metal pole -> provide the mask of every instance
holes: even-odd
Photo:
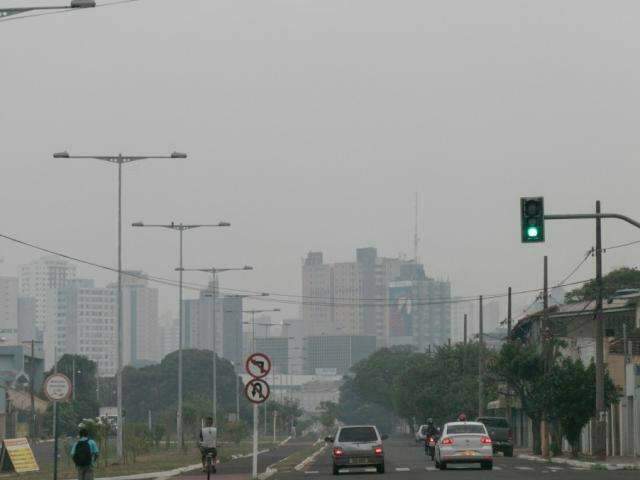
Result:
[[[624,359],[624,363],[625,365],[629,363],[629,353],[627,335],[627,327],[626,323],[623,323],[623,340],[624,346],[623,344]]]
[[[75,354],[72,358],[72,399],[74,402],[76,398],[75,391],[75,387],[76,386],[75,379],[76,371],[75,358]]]
[[[258,404],[253,404],[253,446],[252,469],[252,478],[255,480],[258,476],[258,431],[259,413]]]
[[[212,272],[212,318],[213,340],[213,411],[214,425],[217,426],[217,355],[217,350],[216,313],[216,273],[215,268]]]
[[[479,297],[479,361],[478,396],[478,415],[483,416],[485,411],[484,398],[484,357],[483,318],[483,298],[481,294]]]
[[[119,155],[117,164],[118,166],[118,240],[118,281],[117,304],[117,370],[116,374],[117,380],[117,454],[118,460],[121,464],[124,456],[124,439],[123,394],[122,375],[123,365],[123,322],[122,287],[122,162],[122,156]]]
[[[240,420],[240,401],[239,382],[240,378],[239,376],[239,372],[236,371],[236,413],[238,423]]]
[[[277,415],[277,411],[274,410],[273,415],[273,442],[275,445],[276,441],[276,429]]]
[[[595,325],[596,355],[596,431],[594,454],[597,458],[602,459],[606,458],[606,432],[605,409],[604,380],[605,373],[604,366],[604,330],[602,310],[603,294],[602,271],[602,245],[601,218],[597,217],[596,222],[596,313]],[[596,214],[600,214],[600,201],[596,201]]]
[[[507,329],[508,337],[506,338],[510,338],[512,327],[512,288],[508,286],[508,304],[507,325]]]
[[[53,423],[54,445],[54,453],[53,480],[58,480],[58,437],[59,433],[58,414],[58,402],[54,400],[53,405]],[[57,347],[54,347],[54,373],[58,373],[57,356]]]
[[[179,337],[178,360],[178,400],[177,423],[177,430],[178,446],[184,447],[183,428],[182,416],[183,410],[183,327],[183,255],[183,230],[181,227],[179,230]]]
[[[30,395],[31,423],[30,421],[31,429],[31,438],[34,443],[37,435],[36,428],[35,400],[34,390],[35,376],[35,356],[34,349],[35,342],[32,338],[31,343],[31,354],[30,391]]]
[[[551,364],[550,352],[550,345],[548,315],[548,258],[545,254],[543,261],[543,317],[542,326],[540,334],[540,341],[542,345],[542,350],[543,354],[545,375],[549,372]],[[541,444],[541,452],[543,457],[549,457],[549,443],[548,426],[545,414],[548,412],[543,412],[543,417],[540,424]]]
[[[464,314],[463,333],[463,344],[465,345],[467,344],[468,324],[467,314]]]

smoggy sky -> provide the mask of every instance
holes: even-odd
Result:
[[[638,2],[567,1],[285,0],[142,0],[91,10],[0,22],[1,108],[0,232],[103,264],[116,264],[116,167],[93,160],[54,160],[51,153],[66,149],[75,154],[188,152],[188,160],[148,160],[125,167],[124,265],[156,275],[175,279],[177,232],[131,229],[130,222],[232,222],[232,228],[191,231],[185,234],[185,267],[254,265],[255,272],[229,272],[222,278],[223,287],[301,295],[301,258],[310,250],[323,250],[328,261],[351,261],[358,246],[376,246],[383,256],[412,252],[414,191],[420,194],[420,256],[430,275],[449,278],[458,296],[535,288],[542,284],[542,256],[550,256],[551,283],[562,280],[594,243],[593,221],[548,222],[545,245],[521,245],[519,237],[519,196],[545,195],[547,213],[590,212],[599,198],[604,209],[640,218],[640,204],[636,200],[639,180],[640,43]],[[15,274],[17,265],[38,257],[40,253],[0,240],[0,274]],[[635,228],[616,221],[604,223],[605,246],[640,238]],[[640,245],[608,251],[603,258],[606,270],[622,265],[636,266]],[[276,303],[275,299],[253,305],[284,308],[283,318],[298,315],[297,305]],[[176,310],[175,288],[162,287],[162,308]],[[80,266],[80,272],[105,284],[115,275]],[[594,273],[591,259],[571,280],[586,279]],[[206,284],[205,274],[187,274],[186,280]],[[0,0],[0,6],[17,6],[16,0]],[[522,296],[516,302],[526,304],[532,296]]]

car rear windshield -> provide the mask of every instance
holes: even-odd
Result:
[[[499,428],[509,428],[509,425],[506,419],[500,418],[486,418],[482,419],[478,419],[478,422],[480,422],[484,424],[484,425],[488,427]]]
[[[482,425],[472,424],[468,424],[464,425],[451,425],[447,427],[447,434],[484,434],[485,430]]]
[[[377,437],[376,430],[372,427],[351,427],[341,429],[339,437],[339,442],[374,442],[378,440],[378,435]]]

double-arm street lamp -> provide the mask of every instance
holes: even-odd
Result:
[[[66,5],[52,6],[43,6],[21,7],[4,7],[0,8],[0,18],[36,10],[61,10],[70,9],[93,8],[97,6],[95,0],[72,0],[70,4]]]
[[[122,165],[146,159],[186,159],[188,154],[176,152],[169,154],[129,155],[120,153],[116,154],[96,155],[71,155],[68,151],[53,154],[53,158],[76,159],[94,159],[118,165],[118,234],[117,249],[118,263],[117,267],[118,277],[117,310],[117,408],[118,412],[117,421],[117,454],[119,461],[123,459],[124,452],[123,439],[123,398],[122,385],[123,353],[123,318],[122,295]]]
[[[212,337],[213,347],[213,417],[216,427],[217,425],[217,343],[216,320],[216,302],[217,292],[216,290],[217,274],[230,271],[244,271],[253,270],[252,266],[246,265],[242,267],[232,268],[218,268],[214,267],[206,268],[198,268],[192,269],[186,268],[176,269],[182,272],[187,271],[196,271],[208,273],[212,275],[211,293],[212,297],[212,329],[213,333]]]
[[[177,431],[178,441],[181,447],[184,447],[183,426],[183,342],[183,270],[183,231],[205,227],[228,227],[232,224],[228,222],[219,222],[215,224],[187,224],[170,222],[170,224],[146,224],[140,221],[132,224],[133,227],[166,228],[165,229],[177,230],[179,233],[179,267],[176,269],[179,273],[179,335],[178,358],[178,398],[177,421]]]

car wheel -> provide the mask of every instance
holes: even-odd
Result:
[[[440,462],[438,466],[439,469],[442,470],[446,470],[447,468],[447,464],[444,462]]]
[[[505,457],[513,457],[513,447],[508,447],[504,449],[504,453],[503,451]]]
[[[333,467],[333,475],[337,475],[339,474],[339,470],[340,470],[338,466],[334,464]]]
[[[481,465],[481,469],[484,470],[492,470],[493,466],[493,462],[483,462]]]
[[[382,474],[386,473],[385,472],[385,465],[384,463],[380,465],[376,465],[377,473]]]

